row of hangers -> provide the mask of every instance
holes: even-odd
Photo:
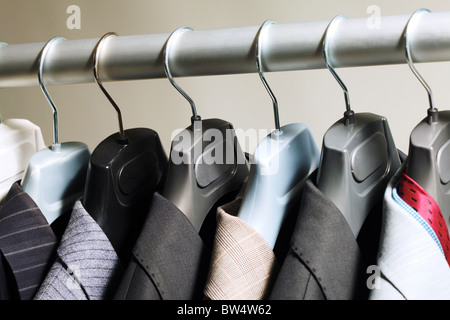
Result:
[[[179,93],[189,102],[192,112],[190,123],[185,129],[192,137],[204,134],[210,128],[220,129],[224,138],[211,141],[192,139],[190,148],[182,147],[177,136],[172,141],[170,156],[174,152],[189,160],[177,165],[165,153],[157,132],[147,128],[124,129],[120,110],[99,79],[98,64],[101,49],[106,38],[118,35],[110,32],[100,38],[93,52],[93,67],[94,79],[117,112],[120,130],[106,138],[90,153],[87,146],[80,142],[59,142],[58,133],[57,110],[44,84],[43,75],[45,57],[51,45],[65,38],[56,37],[47,42],[39,56],[39,84],[53,111],[53,145],[33,155],[22,181],[23,189],[36,201],[50,224],[82,195],[82,204],[103,230],[122,259],[126,260],[143,224],[153,193],[158,192],[169,200],[185,214],[196,230],[200,231],[207,214],[220,199],[239,190],[247,176],[248,181],[238,216],[260,233],[270,246],[274,247],[285,216],[300,197],[303,184],[313,171],[318,169],[316,185],[342,212],[356,237],[370,209],[382,199],[387,182],[402,165],[386,118],[372,113],[357,113],[352,110],[347,88],[329,61],[329,39],[344,16],[339,15],[330,22],[323,37],[323,57],[327,67],[343,89],[346,107],[343,118],[334,123],[324,134],[321,153],[308,127],[301,123],[292,123],[280,126],[277,101],[264,76],[261,53],[265,31],[274,21],[268,20],[258,29],[256,45],[256,64],[259,76],[272,100],[276,129],[257,144],[250,167],[245,163],[243,154],[236,136],[224,134],[226,130],[233,132],[233,124],[223,119],[202,119],[197,113],[195,103],[175,81],[171,74],[169,60],[171,47],[177,36],[193,29],[182,27],[171,33],[164,46],[164,67],[167,78]],[[439,111],[434,107],[431,90],[414,66],[411,57],[409,41],[411,26],[426,9],[419,9],[409,18],[404,33],[406,62],[428,92],[430,105],[427,115],[414,129],[411,135],[405,172],[423,187],[437,202],[447,222],[450,214],[450,111]],[[206,156],[219,144],[223,150],[233,150],[235,163],[214,164],[199,164],[199,159]],[[201,148],[200,155],[192,151]]]

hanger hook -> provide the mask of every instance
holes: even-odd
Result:
[[[262,43],[263,37],[262,35],[267,26],[271,24],[275,24],[277,22],[270,20],[266,20],[261,26],[258,31],[257,35],[256,50],[256,63],[259,76],[271,98],[273,103],[275,125],[276,131],[281,133],[278,107],[278,103],[276,98],[268,84],[265,78],[263,73],[262,58]]]
[[[38,64],[38,78],[39,84],[44,95],[46,99],[50,105],[53,111],[53,138],[54,136],[52,147],[52,151],[60,151],[62,145],[59,143],[58,120],[58,114],[57,109],[45,85],[43,77],[43,72],[45,59],[49,49],[56,41],[67,40],[62,37],[54,37],[47,42],[41,51],[39,55]]]
[[[430,107],[428,111],[430,119],[433,122],[438,119],[436,117],[437,115],[437,109],[434,107],[433,96],[431,88],[420,74],[414,65],[412,57],[410,48],[411,28],[410,28],[413,20],[417,22],[420,13],[428,12],[429,14],[431,11],[427,9],[423,8],[415,11],[408,20],[408,21],[405,27],[404,36],[404,41],[406,57],[407,62],[410,68],[414,74],[421,83],[426,90],[428,95],[429,105]]]
[[[113,32],[108,32],[101,37],[97,43],[94,49],[93,56],[94,65],[93,66],[93,72],[95,80],[98,85],[107,98],[113,106],[116,111],[118,116],[119,128],[119,140],[124,143],[126,143],[127,139],[124,132],[123,126],[122,115],[120,109],[116,103],[112,98],[103,85],[99,77],[98,69],[100,52],[101,47],[105,39],[111,36],[118,36],[118,34]]]
[[[0,42],[0,47],[8,45],[8,44],[4,42]],[[0,125],[2,122],[2,117],[0,113]]]
[[[193,29],[189,27],[180,27],[171,33],[168,38],[164,46],[164,69],[167,77],[171,83],[183,96],[186,100],[190,103],[192,111],[192,121],[201,119],[197,113],[195,104],[193,100],[189,96],[175,81],[171,73],[169,66],[169,55],[171,46],[174,40],[176,34],[181,33],[187,31],[192,31]]]
[[[351,124],[355,123],[354,114],[351,108],[350,103],[350,99],[348,90],[346,86],[342,80],[338,75],[333,66],[331,65],[329,57],[329,50],[328,46],[329,42],[329,33],[332,28],[336,28],[338,20],[342,18],[348,18],[344,15],[338,15],[332,19],[328,25],[326,29],[324,34],[322,47],[323,51],[323,56],[326,66],[340,85],[344,93],[345,100],[346,106],[346,111],[344,114],[345,119],[347,124]]]

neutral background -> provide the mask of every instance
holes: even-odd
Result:
[[[450,11],[450,1],[362,0],[332,1],[268,0],[168,0],[160,1],[126,0],[0,0],[0,40],[9,44],[44,42],[56,35],[72,39],[98,38],[111,30],[121,35],[132,35],[170,32],[181,26],[188,26],[196,30],[249,26],[258,26],[268,18],[280,23],[290,23],[314,21],[328,21],[338,14],[344,14],[351,18],[369,17],[367,10],[370,5],[378,5],[382,15],[412,14],[418,8],[425,7],[433,11]],[[349,90],[352,104],[356,112],[373,112],[387,117],[398,148],[407,153],[410,131],[425,117],[428,104],[426,93],[406,64],[398,65],[338,69]],[[235,128],[272,130],[274,125],[271,101],[258,76],[254,74],[182,78],[176,80],[195,101],[200,115],[204,118],[223,118],[234,124]],[[301,121],[309,126],[319,146],[327,129],[342,116],[345,107],[342,91],[328,70],[319,70],[266,73],[266,77],[279,101],[281,125]],[[121,108],[125,128],[150,127],[159,133],[166,151],[170,150],[171,136],[174,130],[189,125],[190,109],[188,104],[166,79],[148,79],[150,80],[104,83]],[[117,117],[112,107],[96,85],[91,84],[52,86],[49,90],[59,110],[60,141],[84,141],[93,150],[103,139],[118,130]],[[0,91],[0,112],[3,118],[27,118],[41,127],[46,144],[50,145],[52,141],[51,110],[38,87],[24,88],[7,88]],[[440,109],[450,109],[450,63],[429,63],[418,65],[419,70],[433,89],[436,105]],[[74,5],[81,7],[81,30],[69,30],[66,25],[68,5]],[[254,145],[244,144],[246,151],[253,152]]]

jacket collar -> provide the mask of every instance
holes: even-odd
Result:
[[[393,286],[407,299],[450,299],[450,270],[444,256],[432,238],[418,221],[416,220],[393,199],[392,192],[404,165],[391,180],[385,192],[384,201],[384,212],[378,264],[382,273]]]
[[[323,293],[327,299],[354,299],[360,295],[360,290],[365,283],[362,277],[365,271],[363,257],[357,242],[345,218],[335,205],[314,185],[312,176],[305,184],[302,201],[296,225],[291,241],[291,248],[296,254],[301,262],[305,265],[315,278]]]
[[[8,263],[15,281],[20,299],[27,300],[31,299],[38,289],[38,285],[44,280],[45,275],[52,262],[57,244],[57,239],[44,216],[30,196],[25,193],[19,182],[15,182],[11,187],[0,208],[0,250],[6,262]]]
[[[151,279],[163,300],[172,299],[198,299],[203,297],[203,289],[210,260],[205,259],[203,241],[184,214],[168,200],[155,192],[145,224],[133,250],[133,254],[137,262],[146,272]]]
[[[117,255],[109,240],[96,222],[83,207],[80,200],[77,200],[75,204],[68,224],[57,250],[58,256],[74,279],[83,289],[88,296],[98,295],[98,289],[90,285],[90,276],[94,276],[102,282],[103,290],[107,290],[116,285],[114,281],[120,281],[120,277],[123,272],[123,268]]]

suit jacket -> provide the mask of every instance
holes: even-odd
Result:
[[[39,300],[105,300],[112,299],[121,277],[123,270],[118,257],[107,237],[98,225],[83,207],[81,201],[77,200],[75,204],[68,224],[57,250],[57,257],[34,299]]]
[[[141,233],[133,249],[133,257],[126,270],[115,296],[116,300],[182,300],[203,299],[202,291],[207,274],[209,259],[205,244],[200,236],[193,227],[185,215],[173,204],[156,192],[153,197],[150,209]]]
[[[31,300],[34,296],[45,277],[52,263],[57,245],[57,239],[44,216],[35,203],[24,191],[17,181],[11,187],[0,208],[0,299],[5,300]]]
[[[295,228],[292,235],[289,251],[284,261],[269,298],[273,300],[336,300],[367,299],[369,291],[366,287],[366,269],[376,258],[379,230],[381,223],[381,207],[374,208],[367,218],[356,240],[344,216],[339,210],[314,184],[316,173],[315,171],[305,184],[303,194]]]
[[[375,285],[370,294],[370,300],[385,300],[410,299],[414,300],[439,299],[450,299],[450,269],[444,255],[437,244],[420,222],[413,217],[407,210],[393,199],[393,189],[403,168],[401,168],[391,181],[386,189],[384,200],[383,220],[379,254],[376,264],[381,276],[376,280]]]

